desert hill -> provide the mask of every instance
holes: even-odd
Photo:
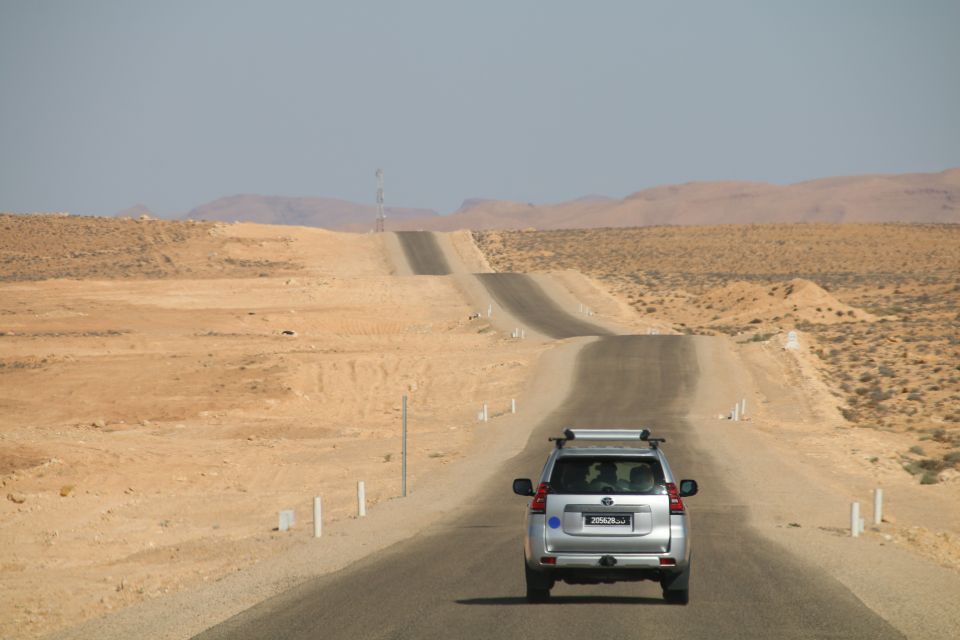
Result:
[[[739,324],[760,324],[764,322],[775,322],[782,317],[791,316],[797,320],[817,323],[826,325],[852,321],[871,321],[877,319],[872,314],[842,302],[833,295],[812,281],[800,278],[794,278],[787,281],[769,285],[739,281],[709,290],[697,298],[698,303],[713,310],[718,323]]]
[[[265,224],[307,226],[338,229],[350,224],[355,231],[366,231],[373,228],[377,208],[373,205],[360,204],[335,198],[266,196],[246,194],[221,198],[195,208],[183,217],[187,219],[232,222],[239,221]],[[386,214],[393,223],[411,218],[428,219],[437,216],[437,212],[427,209],[386,207]]]
[[[759,182],[696,182],[645,189],[618,200],[593,196],[557,204],[539,205],[507,201],[471,199],[452,215],[393,220],[388,227],[395,230],[418,229],[445,231],[461,229],[544,229],[726,224],[791,223],[927,222],[960,223],[960,168],[938,173],[858,176],[826,178],[782,186]]]

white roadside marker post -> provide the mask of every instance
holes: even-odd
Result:
[[[365,517],[366,513],[365,502],[365,488],[364,481],[358,481],[357,488],[358,512],[358,517]]]
[[[278,531],[284,532],[289,530],[294,524],[295,519],[293,510],[281,510],[279,514]]]
[[[487,403],[484,403],[482,408],[483,420],[485,423],[489,421],[488,407]]]
[[[511,399],[511,413],[514,414],[516,413],[516,401],[515,399]]]
[[[734,404],[733,413],[733,420],[735,421],[739,421],[739,403]]]
[[[314,538],[320,538],[322,534],[322,504],[320,496],[315,496],[313,503]]]
[[[860,530],[860,507],[859,502],[853,502],[851,505],[850,515],[851,531],[851,537],[855,538],[859,536]]]
[[[489,303],[488,306],[487,313],[487,317],[488,319],[492,317],[492,303]]]
[[[876,488],[874,494],[873,525],[880,525],[882,522],[882,513],[883,491],[881,488]]]
[[[747,399],[743,398],[741,400],[740,417],[745,417],[746,411],[746,400]]]
[[[403,394],[402,399],[402,467],[401,472],[402,476],[401,493],[402,497],[406,497],[407,493],[407,396]]]

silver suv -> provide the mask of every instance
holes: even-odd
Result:
[[[524,546],[527,601],[544,602],[557,579],[572,584],[592,584],[622,581],[656,580],[661,584],[664,600],[685,605],[689,600],[690,544],[687,514],[682,500],[699,492],[695,479],[676,481],[659,446],[665,439],[651,438],[649,430],[605,429],[566,429],[562,438],[549,438],[556,443],[535,488],[530,479],[514,479],[513,490],[518,495],[533,497],[527,513]],[[622,442],[631,441],[647,443],[647,447],[597,446],[576,448],[567,444],[580,441]]]

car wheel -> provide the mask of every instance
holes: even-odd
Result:
[[[663,589],[663,598],[667,603],[685,605],[689,603],[689,590],[671,590]]]
[[[533,570],[524,562],[526,588],[526,601],[532,603],[541,603],[549,600],[550,590],[553,585],[553,581],[541,573]]]
[[[664,600],[668,603],[686,605],[689,601],[689,589],[690,565],[681,572],[661,578],[661,585]]]

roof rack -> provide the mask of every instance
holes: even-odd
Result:
[[[557,448],[563,448],[566,442],[570,440],[601,441],[624,441],[637,440],[649,443],[651,449],[657,449],[660,443],[666,442],[666,438],[650,438],[650,429],[578,429],[566,428],[563,433],[563,437],[549,437],[549,441],[554,442]]]

